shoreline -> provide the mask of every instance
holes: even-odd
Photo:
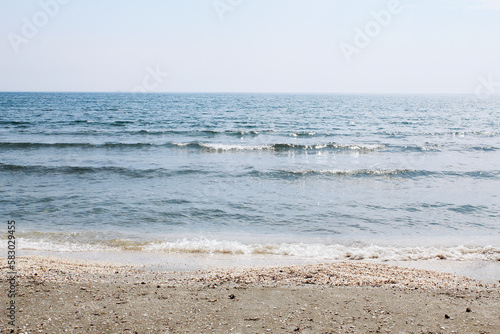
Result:
[[[385,264],[433,271],[464,276],[488,283],[496,283],[500,281],[500,261],[492,261],[468,260],[460,261],[443,259],[400,261],[381,261],[376,259],[356,260],[337,260],[280,255],[258,254],[247,255],[243,254],[230,254],[180,253],[172,252],[168,253],[156,252],[130,251],[104,252],[100,251],[94,252],[57,252],[26,250],[21,250],[21,256],[45,256],[78,261],[87,260],[100,262],[104,261],[109,264],[131,265],[136,268],[164,272],[190,272],[202,270],[210,270],[224,268],[278,266],[335,263],[339,262]]]
[[[18,294],[16,298],[18,332],[83,332],[196,333],[233,333],[332,332],[337,333],[394,332],[448,332],[492,333],[500,331],[500,285],[485,283],[461,276],[376,263],[358,262],[341,262],[322,264],[215,269],[207,271],[185,272],[161,272],[135,268],[129,265],[114,265],[109,263],[50,257],[22,256],[17,259]],[[1,286],[6,289],[6,265],[2,265]],[[6,311],[3,309],[0,327],[6,328]]]

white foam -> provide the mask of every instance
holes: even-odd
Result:
[[[115,239],[97,244],[73,242],[53,242],[42,239],[37,240],[26,238],[20,238],[21,249],[30,250],[66,252],[107,251],[118,251],[135,250],[147,252],[212,254],[255,255],[275,255],[302,258],[332,260],[366,260],[389,261],[422,261],[440,259],[445,259],[455,261],[486,261],[495,262],[500,261],[500,248],[493,246],[467,246],[463,245],[449,246],[405,247],[397,246],[384,246],[373,244],[362,244],[350,245],[294,242],[272,243],[265,244],[259,243],[245,244],[238,241],[220,240],[201,238],[189,239],[185,238],[172,241],[133,242],[129,240]]]
[[[340,149],[356,150],[365,151],[374,151],[382,149],[383,149],[387,146],[384,144],[345,144],[331,143],[332,147]]]
[[[43,240],[35,240],[27,238],[18,238],[19,244],[21,250],[51,251],[58,252],[89,252],[94,251],[99,252],[120,251],[120,248],[104,245],[98,245],[86,243],[70,242],[55,242]]]
[[[462,245],[450,247],[401,247],[372,245],[363,245],[357,246],[337,244],[333,245],[298,243],[258,244],[245,244],[235,241],[225,241],[211,240],[202,238],[194,240],[184,239],[171,242],[157,242],[146,245],[143,249],[147,251],[203,253],[210,254],[243,254],[248,255],[263,254],[334,260],[343,260],[348,259],[353,260],[376,259],[380,261],[417,261],[437,259],[445,259],[457,261],[475,260],[490,261],[500,261],[500,248],[491,246],[466,246]]]
[[[223,151],[238,150],[267,150],[272,149],[272,145],[252,145],[230,144],[222,144],[204,143],[200,143],[200,146],[211,150]]]
[[[371,175],[377,175],[377,176],[402,174],[410,172],[416,172],[416,170],[402,169],[364,169],[354,170],[332,169],[306,169],[304,170],[279,170],[282,172],[296,174],[314,174],[337,175],[364,175],[362,174]]]

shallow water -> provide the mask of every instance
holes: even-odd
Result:
[[[409,261],[439,259],[498,262],[500,255],[500,98],[472,99],[462,96],[389,96],[253,94],[102,94],[80,93],[0,93],[0,206],[5,219],[16,219],[21,249],[44,251],[76,252],[94,250],[114,251],[133,250],[148,253],[244,254],[332,260],[345,259],[368,259],[386,261]]]

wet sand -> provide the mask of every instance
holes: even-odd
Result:
[[[493,333],[500,333],[500,286],[450,274],[371,263],[355,262],[340,262],[330,264],[251,268],[236,268],[206,271],[169,273],[142,270],[129,266],[47,257],[23,257],[17,259],[18,293],[16,297],[16,332],[37,333],[236,333]],[[5,306],[1,312],[0,327],[4,333],[11,332]],[[8,289],[6,278],[7,269],[3,263],[0,284],[3,291]]]

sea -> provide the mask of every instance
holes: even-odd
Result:
[[[22,254],[94,254],[94,258],[110,259],[131,254],[148,264],[161,263],[164,269],[183,267],[170,259],[183,258],[185,268],[193,268],[193,263],[278,263],[345,261],[365,261],[403,263],[409,266],[468,267],[467,273],[489,279],[500,279],[500,96],[434,95],[383,95],[204,93],[4,93],[0,94],[0,211],[5,224],[2,236],[6,245],[7,220],[15,220],[18,252]]]

